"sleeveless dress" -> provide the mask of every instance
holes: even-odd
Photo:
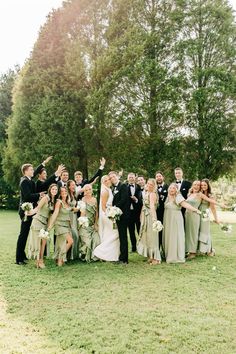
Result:
[[[113,229],[113,223],[106,215],[102,208],[101,198],[100,197],[99,220],[99,235],[101,240],[101,244],[97,247],[96,247],[94,251],[94,255],[98,258],[102,260],[109,261],[118,261],[120,253],[120,245],[118,229]],[[108,191],[109,195],[107,202],[106,207],[112,206],[113,196],[111,189],[103,186],[101,191],[102,193],[104,189]]]
[[[189,253],[196,253],[198,248],[198,243],[200,224],[200,215],[194,212],[187,209],[185,215],[185,234],[186,252]],[[187,199],[186,201],[192,206],[198,209],[201,203],[201,199],[194,197],[194,198],[190,195]]]
[[[56,238],[55,249],[54,258],[57,259],[61,259],[66,262],[66,236],[67,234],[71,234],[70,213],[70,208],[66,207],[60,199],[61,207],[58,214],[57,218],[55,222],[55,232]]]
[[[78,239],[79,241],[78,230],[77,213],[71,210],[70,213],[70,219],[72,235],[73,240],[73,244],[70,251],[70,259],[73,260],[77,259],[78,257]],[[71,208],[75,208],[77,203],[76,199],[74,199],[70,201],[69,204]]]
[[[41,240],[39,237],[40,230],[42,229],[46,230],[47,228],[48,220],[51,212],[49,206],[47,201],[33,218],[30,231],[30,235],[28,249],[28,256],[29,258],[33,258],[39,260],[39,259]]]
[[[137,244],[137,251],[141,256],[152,258],[156,260],[161,260],[160,252],[159,247],[159,235],[158,231],[154,231],[153,228],[153,221],[154,221],[151,214],[150,205],[150,200],[149,193],[146,193],[141,213],[141,224],[138,243]],[[157,206],[158,205],[155,205],[155,211]]]
[[[79,258],[84,261],[88,262],[97,260],[97,259],[94,255],[94,250],[100,243],[100,238],[98,233],[95,229],[94,227],[95,223],[97,206],[96,204],[91,205],[93,204],[86,203],[86,212],[85,216],[87,217],[89,222],[89,227],[79,226]]]
[[[183,196],[179,193],[176,197],[174,201],[167,199],[164,206],[165,207],[164,211],[163,232],[163,242],[166,261],[168,263],[185,263],[185,241],[184,222],[183,215],[181,211],[181,207],[180,203],[185,200]]]
[[[201,216],[200,223],[199,242],[199,251],[202,253],[210,253],[212,248],[212,243],[210,231],[210,218],[209,220],[203,219]],[[203,213],[208,209],[210,208],[210,204],[208,201],[202,200],[201,204],[199,208]]]

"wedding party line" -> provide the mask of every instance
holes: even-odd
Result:
[[[173,175],[174,181],[168,185],[165,181],[164,175],[161,171],[157,171],[154,178],[146,178],[133,172],[128,173],[127,180],[123,181],[122,173],[114,171],[102,175],[106,162],[103,157],[100,161],[100,167],[91,179],[83,179],[83,173],[79,171],[74,172],[74,179],[69,179],[69,173],[63,164],[59,165],[54,174],[48,178],[45,166],[53,158],[50,156],[34,170],[32,164],[27,163],[21,166],[22,176],[20,183],[20,200],[19,213],[21,220],[21,225],[16,248],[16,265],[26,265],[29,259],[35,259],[37,268],[45,268],[45,255],[50,255],[50,239],[54,242],[54,258],[58,266],[62,266],[70,260],[78,260],[89,262],[101,260],[118,264],[127,265],[129,260],[128,235],[130,239],[131,250],[146,258],[149,265],[157,265],[164,261],[168,263],[183,263],[194,258],[198,255],[214,256],[216,252],[213,248],[210,227],[210,209],[216,223],[219,223],[216,210],[216,205],[226,207],[212,196],[209,180],[205,178],[191,182],[184,179],[183,170],[179,167],[175,168]],[[100,184],[98,199],[93,194],[93,185],[98,179]],[[28,240],[28,252],[24,251]],[[35,176],[39,176],[35,183]]]

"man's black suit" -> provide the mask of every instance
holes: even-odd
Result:
[[[121,216],[119,221],[117,221],[120,243],[120,253],[119,260],[122,262],[127,262],[128,264],[128,246],[127,233],[127,229],[129,214],[129,201],[128,188],[126,184],[123,184],[119,182],[117,186],[113,188],[113,206],[117,206],[118,207],[122,210],[123,214]]]
[[[36,182],[36,192],[38,193],[42,192],[46,192],[50,186],[51,184],[56,183],[57,183],[57,178],[55,174],[51,176],[44,181],[42,181],[38,179]]]
[[[83,179],[81,183],[80,184],[76,184],[77,186],[81,186],[82,189],[86,184],[89,184],[93,182],[97,177],[101,177],[102,175],[102,173],[103,169],[99,168],[98,170],[91,179]],[[77,198],[78,200],[82,199],[84,194],[82,193],[80,194],[79,194]]]
[[[157,188],[158,199],[157,214],[157,219],[161,221],[162,225],[163,224],[164,212],[164,207],[165,203],[168,193],[168,186],[167,184],[163,184],[163,185]],[[161,247],[162,243],[162,231],[160,231],[159,234],[159,247]]]
[[[142,205],[142,192],[139,186],[134,184],[133,187],[131,187],[132,185],[128,184],[127,187],[128,187],[129,203],[129,213],[128,226],[131,243],[132,247],[132,251],[135,252],[136,250],[136,244],[135,227],[136,225],[137,232],[139,235],[140,225],[140,216]],[[132,188],[134,188],[134,192],[133,197],[134,195],[137,199],[137,203],[131,199],[132,193],[131,188]]]
[[[24,221],[24,212],[21,208],[21,205],[26,202],[30,202],[33,203],[34,208],[35,207],[40,197],[40,193],[36,193],[36,185],[34,181],[25,176],[24,175],[21,179],[20,184],[20,198],[19,213],[21,220],[21,226],[20,233],[18,237],[16,252],[16,263],[23,262],[25,258],[26,260],[25,248],[30,228],[32,221],[32,216],[28,216],[26,221]],[[38,166],[34,172],[34,178],[44,166],[40,165],[41,166]]]
[[[188,192],[191,187],[192,183],[188,181],[184,180],[183,180],[180,187],[180,190],[179,190],[182,195],[186,200],[188,196]],[[181,210],[184,218],[185,215],[186,208],[185,210],[185,208],[181,208]],[[179,185],[179,183],[176,184]]]

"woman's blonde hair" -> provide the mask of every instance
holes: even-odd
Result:
[[[176,191],[176,193],[177,195],[179,191],[178,190],[178,185],[177,184],[173,182],[173,183],[170,184],[168,188],[168,192],[169,194],[169,190],[171,187],[175,187]]]
[[[156,180],[153,178],[149,178],[147,182],[151,182],[154,188],[153,192],[156,192],[157,191],[157,187]]]
[[[109,178],[109,176],[107,175],[103,175],[101,179],[101,182],[103,185],[105,178]]]

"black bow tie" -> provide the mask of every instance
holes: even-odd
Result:
[[[180,183],[181,185],[181,181],[176,181],[177,185],[178,184]]]
[[[134,184],[129,184],[130,187],[134,187]]]
[[[162,188],[162,185],[158,185],[158,189]]]

